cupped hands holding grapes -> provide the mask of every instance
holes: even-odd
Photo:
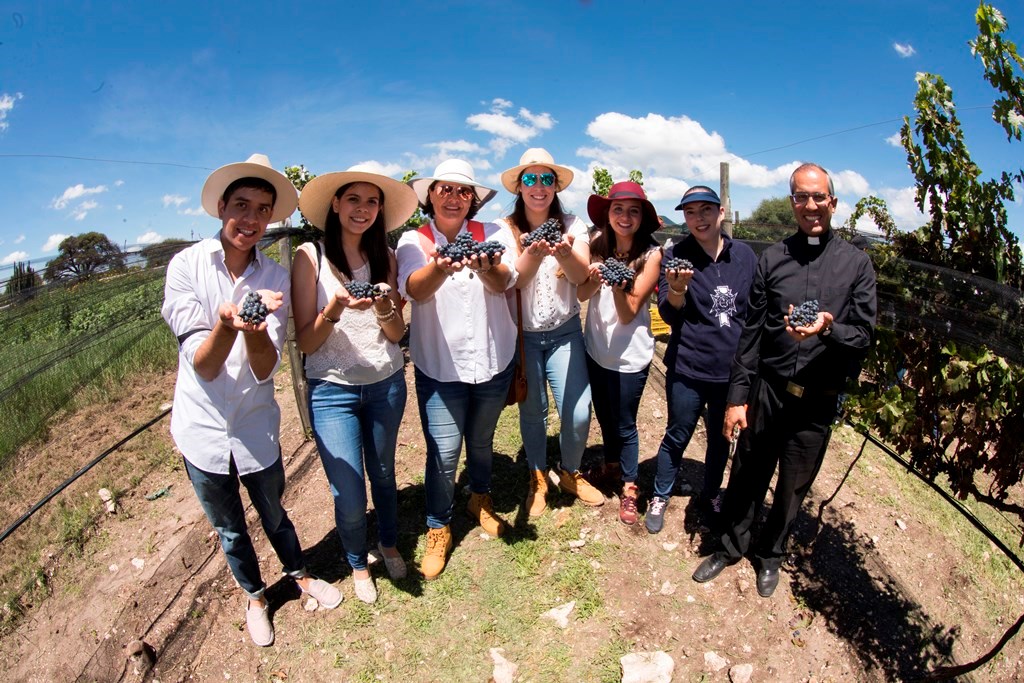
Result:
[[[795,306],[790,304],[788,316],[784,316],[787,332],[795,341],[800,342],[817,335],[829,336],[834,318],[831,313],[819,310],[819,304],[817,300],[810,300]]]
[[[232,302],[226,302],[220,305],[218,312],[221,323],[236,331],[249,332],[258,332],[267,329],[266,318],[280,308],[283,304],[283,292],[276,292],[269,290],[259,290],[249,292],[240,305]]]

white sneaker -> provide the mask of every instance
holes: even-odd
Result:
[[[407,567],[405,561],[401,556],[395,557],[390,557],[385,554],[382,546],[378,543],[378,550],[385,564],[389,577],[394,580],[406,578],[407,574]]]
[[[367,604],[372,604],[376,602],[378,596],[373,579],[371,577],[364,579],[354,578],[354,588],[357,598]]]
[[[273,626],[269,618],[269,604],[265,603],[262,607],[254,607],[250,602],[246,610],[246,623],[248,631],[252,640],[257,646],[264,647],[272,645],[274,641],[275,635]]]
[[[314,579],[310,581],[308,588],[302,590],[317,600],[321,606],[327,609],[333,609],[340,605],[343,600],[343,595],[336,587],[320,579]]]

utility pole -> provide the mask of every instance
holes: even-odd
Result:
[[[729,176],[729,166],[728,162],[720,162],[720,190],[719,195],[722,202],[721,206],[725,209],[725,213],[722,225],[723,232],[731,238],[733,233],[733,227],[731,207]]]

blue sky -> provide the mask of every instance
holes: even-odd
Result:
[[[976,35],[973,2],[746,3],[619,2],[522,2],[284,3],[175,3],[12,2],[0,16],[0,266],[24,259],[45,266],[63,235],[102,231],[122,246],[214,234],[220,224],[200,210],[200,187],[212,169],[262,151],[277,168],[301,163],[317,174],[368,162],[396,178],[409,168],[428,175],[440,159],[458,155],[473,162],[480,180],[499,188],[498,176],[529,147],[542,146],[577,173],[577,181],[561,196],[569,208],[584,215],[592,168],[606,166],[617,180],[638,167],[660,212],[678,221],[677,199],[690,184],[718,184],[719,161],[730,161],[733,209],[747,216],[762,198],[784,195],[789,172],[800,161],[816,161],[834,172],[842,221],[860,197],[874,193],[886,199],[901,228],[919,226],[904,150],[892,142],[902,116],[912,114],[916,71],[939,73],[951,84],[970,150],[987,176],[1020,165],[1021,147],[1009,144],[991,118],[992,92],[965,43]],[[1024,47],[1024,13],[1019,3],[996,3],[1010,23],[1010,38]],[[512,198],[503,191],[480,214],[486,220],[505,214]],[[1014,232],[1024,237],[1024,205],[1020,199],[1010,209]]]

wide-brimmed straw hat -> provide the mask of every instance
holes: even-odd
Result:
[[[639,232],[650,234],[657,230],[660,224],[655,207],[647,198],[643,188],[637,183],[629,181],[622,181],[611,186],[607,197],[595,194],[589,197],[587,207],[589,216],[594,225],[601,227],[608,224],[608,214],[611,203],[616,200],[636,199],[641,201],[643,212],[643,219]]]
[[[418,202],[415,192],[403,182],[374,172],[364,165],[356,165],[345,171],[328,173],[317,176],[306,184],[299,198],[299,208],[302,214],[314,227],[323,230],[334,197],[339,188],[349,184],[360,182],[372,184],[383,192],[384,201],[379,210],[383,213],[386,230],[390,231],[401,227],[415,212]]]
[[[566,167],[555,164],[553,158],[549,152],[542,148],[530,148],[524,152],[520,159],[519,165],[503,172],[501,176],[501,181],[504,187],[511,193],[515,194],[519,191],[520,177],[523,170],[531,166],[543,166],[551,169],[556,177],[555,191],[561,191],[570,185],[574,177],[573,171]]]
[[[474,187],[481,206],[489,201],[497,194],[497,190],[487,187],[476,182],[472,166],[466,160],[456,159],[449,159],[439,163],[431,177],[415,178],[409,182],[410,187],[414,190],[420,204],[425,207],[430,186],[435,182],[449,182]]]
[[[218,204],[228,186],[237,180],[249,177],[259,178],[270,183],[276,189],[276,197],[270,222],[279,222],[291,215],[295,210],[298,203],[297,191],[287,177],[273,168],[266,155],[257,153],[250,156],[246,162],[237,162],[220,167],[211,173],[204,184],[201,195],[201,204],[205,211],[215,218],[219,218]]]

